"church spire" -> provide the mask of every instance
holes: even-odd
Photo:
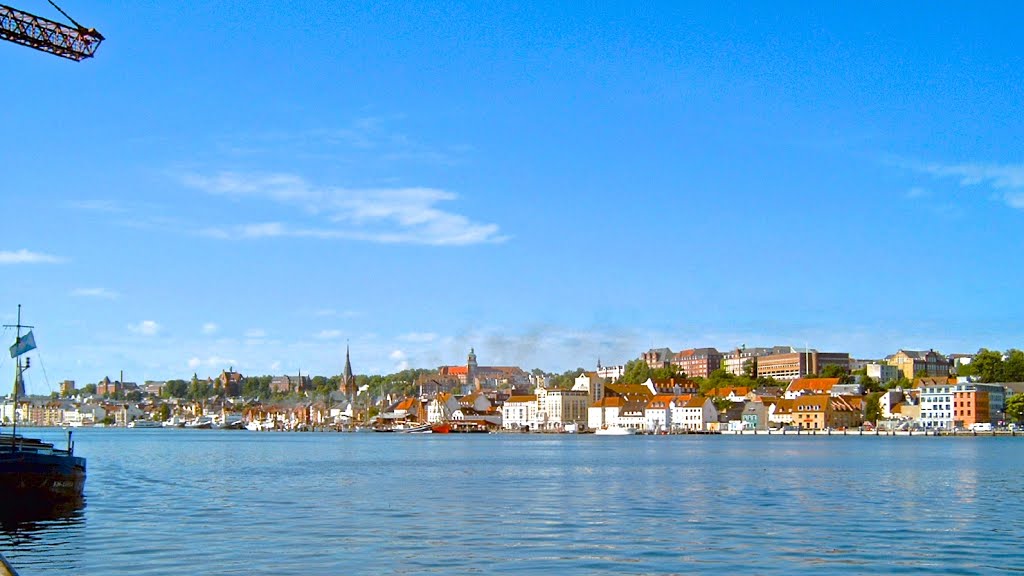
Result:
[[[341,391],[345,394],[354,396],[355,388],[355,380],[352,371],[350,359],[349,347],[346,343],[346,353],[345,362],[341,385]]]

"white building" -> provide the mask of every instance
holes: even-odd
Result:
[[[672,409],[672,431],[708,431],[711,423],[717,421],[718,412],[710,398],[695,396],[688,400],[679,402],[673,402]]]
[[[612,382],[616,381],[624,375],[625,371],[625,365],[607,366],[601,366],[599,362],[596,374],[599,377]]]
[[[572,390],[577,391],[584,391],[589,394],[588,405],[598,401],[604,397],[604,378],[600,377],[597,372],[587,372],[585,371],[576,377]]]
[[[440,423],[451,419],[453,414],[459,409],[459,405],[458,401],[452,394],[446,393],[439,393],[427,403],[427,422],[433,424]]]
[[[648,403],[645,409],[645,429],[655,433],[672,430],[672,408],[673,402],[676,398],[671,395],[657,395]]]
[[[869,363],[865,365],[868,376],[882,384],[898,379],[901,374],[901,372],[897,366],[887,364]]]
[[[567,424],[584,425],[587,421],[587,408],[589,404],[589,392],[581,390],[569,390],[537,388],[535,392],[537,401],[536,427],[540,429],[563,429]]]
[[[919,422],[926,429],[952,429],[954,425],[954,419],[953,396],[955,385],[933,383],[926,383],[920,390],[920,406],[921,410]]]
[[[107,414],[105,409],[99,406],[91,405],[81,405],[74,409],[65,409],[63,413],[63,423],[71,427],[90,426],[103,421]]]
[[[501,408],[503,427],[507,429],[515,430],[519,430],[525,427],[535,427],[537,423],[537,395],[523,395],[521,396],[512,396],[507,399]]]

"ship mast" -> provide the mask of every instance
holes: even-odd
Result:
[[[27,358],[24,368],[20,360],[21,355],[29,351],[35,347],[34,342],[22,346],[21,329],[24,328],[32,329],[34,326],[21,325],[21,304],[18,305],[17,322],[15,325],[4,325],[5,328],[16,328],[16,340],[14,346],[11,347],[11,354],[16,360],[16,372],[12,397],[14,409],[12,415],[12,438],[16,436],[17,414],[17,407],[20,389],[23,385],[23,370],[29,368],[29,362]]]

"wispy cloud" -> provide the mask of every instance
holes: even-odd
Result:
[[[341,330],[328,329],[326,330],[322,330],[315,335],[315,338],[322,340],[327,340],[340,338],[342,334]]]
[[[247,330],[244,334],[244,336],[249,339],[258,339],[265,338],[266,334],[265,330],[257,328]]]
[[[989,187],[999,192],[998,196],[1009,206],[1019,209],[1024,209],[1024,164],[1009,164],[1003,165],[995,164],[973,163],[949,164],[931,163],[914,167],[919,171],[943,178],[954,178],[959,180],[960,185],[964,187],[981,185]]]
[[[226,366],[232,366],[237,364],[234,359],[227,358],[214,355],[206,358],[193,357],[189,359],[188,364],[189,368],[193,370],[203,366],[208,367],[218,368]]]
[[[94,200],[83,200],[70,203],[71,208],[85,211],[105,213],[123,213],[127,211],[122,205],[114,201],[110,200],[92,199]]]
[[[202,333],[208,335],[215,334],[219,330],[219,326],[216,323],[210,322],[203,324],[201,329]]]
[[[915,199],[927,197],[929,194],[928,190],[920,187],[911,187],[906,193],[906,197],[909,199]]]
[[[73,291],[72,295],[76,296],[93,298],[108,299],[116,299],[119,297],[119,293],[103,288],[80,288]]]
[[[129,327],[132,332],[146,336],[152,336],[158,334],[162,327],[156,322],[152,320],[144,320],[139,323]]]
[[[347,239],[390,244],[463,245],[504,242],[509,238],[501,233],[498,225],[473,222],[466,216],[440,208],[440,204],[457,200],[458,196],[448,191],[425,187],[357,189],[314,186],[298,176],[290,174],[245,174],[233,172],[222,172],[213,176],[190,174],[183,176],[183,182],[188,186],[213,194],[240,199],[260,199],[292,207],[312,221],[312,225],[294,225],[282,222],[263,222],[243,224],[201,232],[211,237],[248,239],[286,236],[328,239]]]
[[[311,157],[365,163],[413,162],[424,164],[450,166],[460,162],[472,148],[465,145],[432,145],[421,142],[394,127],[395,123],[401,116],[367,116],[355,119],[343,125],[305,130],[252,133],[230,136],[220,144],[223,151],[236,156],[248,156],[271,155],[279,157],[283,154],[307,158]]]
[[[25,249],[14,251],[0,251],[0,264],[23,264],[46,263],[60,263],[64,261],[62,258],[47,254],[29,251]]]
[[[389,353],[389,359],[395,362],[395,370],[400,371],[408,369],[410,365],[407,356],[404,351],[397,349]]]
[[[425,333],[411,332],[399,336],[398,339],[404,341],[412,343],[428,343],[433,342],[438,339],[438,334],[434,333]]]

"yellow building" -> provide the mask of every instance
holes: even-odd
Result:
[[[912,381],[920,373],[927,377],[948,377],[950,373],[950,363],[948,359],[933,350],[923,351],[901,350],[896,353],[887,357],[886,364],[897,367],[906,379]]]

